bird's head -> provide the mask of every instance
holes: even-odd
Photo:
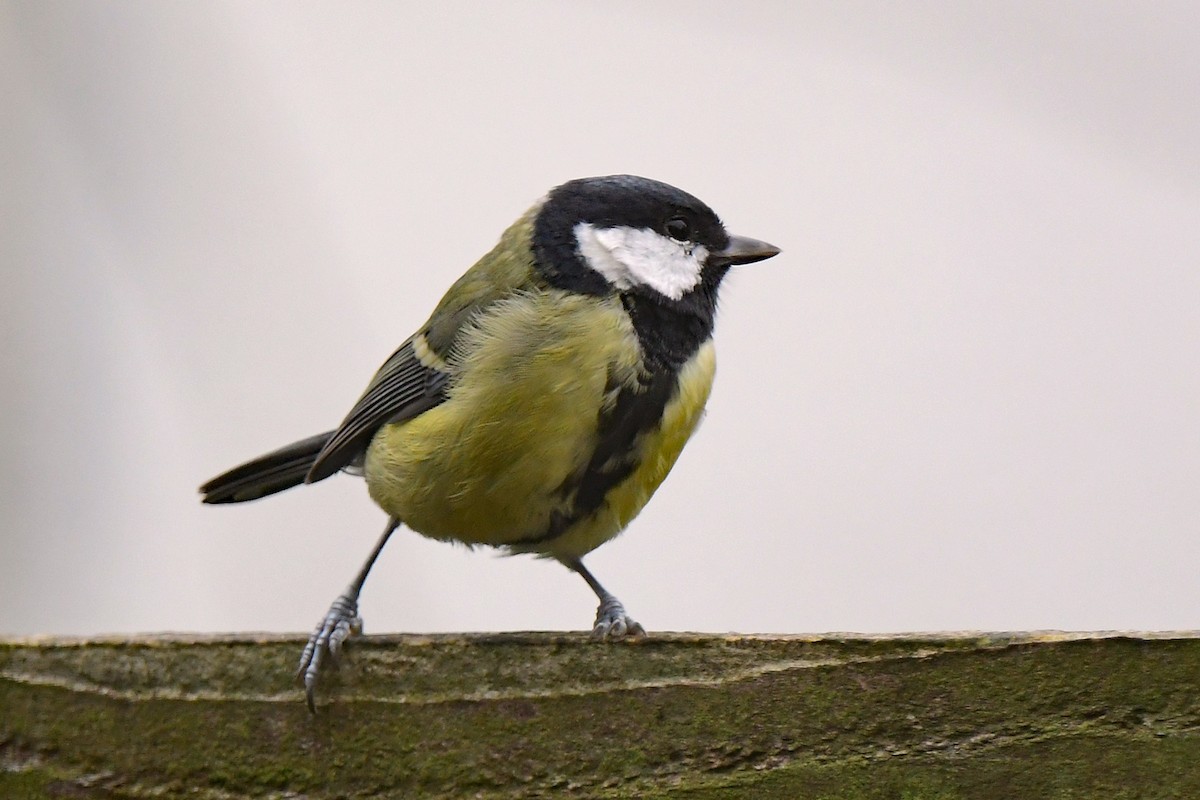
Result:
[[[669,305],[688,304],[689,296],[698,291],[715,297],[716,288],[731,266],[764,260],[780,253],[779,248],[761,241],[729,234],[711,208],[694,196],[664,183],[630,174],[576,179],[553,189],[542,204],[534,222],[533,245],[536,266],[553,286],[589,294],[637,294]]]

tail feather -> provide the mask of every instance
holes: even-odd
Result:
[[[200,487],[202,502],[212,504],[245,502],[273,494],[303,483],[318,454],[333,435],[332,430],[285,446],[236,467],[212,479]]]

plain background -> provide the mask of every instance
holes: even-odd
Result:
[[[657,497],[624,536],[595,552],[587,563],[650,630],[1179,629],[1200,627],[1200,17],[1196,4],[1088,2],[1010,3],[3,3],[0,7],[0,359],[0,633],[309,629],[357,569],[385,522],[359,480],[344,476],[245,506],[201,507],[195,486],[233,464],[338,423],[384,358],[424,319],[444,289],[549,187],[576,176],[633,171],[673,183],[709,201],[733,231],[775,242],[784,255],[736,272],[726,284],[718,327],[719,375],[706,422]],[[584,583],[558,565],[438,544],[404,532],[393,539],[367,584],[362,606],[369,631],[587,629],[596,602]]]

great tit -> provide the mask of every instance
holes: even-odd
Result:
[[[387,540],[401,523],[426,537],[553,558],[580,575],[600,599],[592,636],[609,640],[645,632],[584,566],[581,557],[621,533],[659,487],[701,419],[714,377],[713,327],[719,286],[731,266],[761,261],[781,252],[772,244],[727,233],[717,215],[698,198],[664,183],[629,174],[572,180],[552,190],[503,233],[498,244],[452,285],[429,318],[381,367],[337,429],[303,439],[230,470],[200,487],[204,503],[243,503],[343,471],[364,476],[370,496],[389,516],[388,525],[358,574],[319,623],[304,648],[297,675],[303,682],[310,711],[322,663],[362,628],[357,606],[363,582]]]

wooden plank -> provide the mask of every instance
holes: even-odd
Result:
[[[532,633],[495,635],[373,636],[354,641],[342,667],[321,687],[318,714],[311,717],[291,679],[302,640],[291,636],[160,636],[102,639],[0,639],[0,797],[470,797],[901,798],[1200,797],[1200,639],[1197,634],[966,634],[826,637],[659,634],[632,643],[604,644],[573,634]]]

